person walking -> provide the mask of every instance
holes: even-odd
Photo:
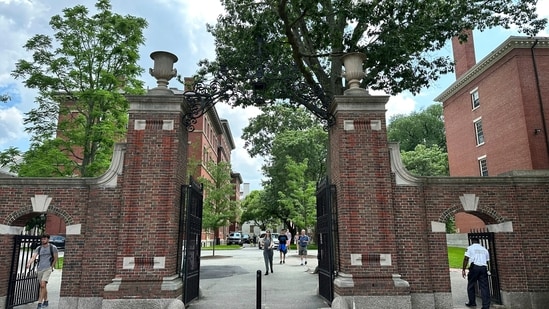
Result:
[[[301,261],[301,265],[307,265],[307,246],[310,240],[306,233],[304,229],[301,229],[301,234],[298,239],[298,245],[299,249],[298,253],[300,257]]]
[[[280,255],[279,259],[281,264],[285,263],[285,259],[287,251],[287,244],[288,242],[286,234],[284,229],[282,229],[280,234],[278,238],[279,242],[279,246],[278,247]]]
[[[41,245],[34,249],[31,259],[27,263],[26,267],[28,270],[38,257],[37,275],[40,286],[39,288],[38,309],[43,308],[47,308],[49,304],[47,290],[47,284],[50,276],[53,270],[53,268],[58,258],[58,251],[57,247],[49,243],[50,236],[44,233],[41,237]]]
[[[290,252],[291,248],[292,236],[291,231],[290,233],[289,228],[286,232],[287,240],[287,252]]]
[[[274,273],[273,268],[273,254],[274,242],[272,238],[271,233],[268,229],[265,236],[263,240],[263,254],[266,270],[265,275],[269,275],[269,265],[270,267],[271,273]]]
[[[465,278],[467,265],[469,265],[469,271],[467,276],[468,282],[467,287],[468,301],[465,305],[468,307],[476,307],[475,286],[478,281],[481,294],[482,302],[482,309],[490,309],[490,295],[488,283],[488,270],[489,254],[488,250],[479,244],[479,238],[472,238],[472,244],[467,249],[463,260],[462,273],[463,278]]]

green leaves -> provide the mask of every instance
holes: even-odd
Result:
[[[402,161],[408,171],[415,175],[422,176],[449,176],[448,154],[436,145],[428,147],[422,144],[417,145],[413,151],[405,151],[401,152]]]
[[[111,12],[110,0],[98,0],[96,4],[97,14],[89,15],[89,9],[81,5],[63,9],[63,15],[53,16],[49,22],[54,32],[53,37],[39,34],[28,40],[24,47],[33,52],[32,60],[19,60],[12,74],[16,79],[24,79],[25,86],[40,91],[36,99],[37,107],[30,110],[24,120],[27,132],[31,134],[31,153],[46,153],[56,158],[54,163],[39,159],[39,156],[26,156],[20,171],[27,170],[26,175],[34,174],[41,170],[45,174],[36,176],[59,176],[58,171],[63,175],[98,176],[108,168],[114,142],[123,140],[127,123],[128,104],[122,93],[135,94],[143,92],[143,83],[138,78],[143,70],[137,64],[139,46],[144,43],[143,29],[148,25],[144,19],[131,16],[123,16]],[[57,164],[47,169],[46,164]],[[37,168],[31,173],[35,164]],[[65,165],[64,169],[58,166]]]
[[[267,179],[263,184],[265,189],[256,195],[245,200],[246,208],[243,217],[249,220],[253,220],[265,226],[282,222],[287,226],[292,222],[303,227],[313,226],[316,219],[315,212],[315,183],[326,174],[326,166],[328,135],[318,120],[314,119],[305,109],[283,104],[269,105],[263,108],[263,114],[251,119],[250,123],[243,131],[243,139],[247,140],[246,146],[251,156],[260,155],[266,157],[266,163],[262,168]]]
[[[262,108],[263,113],[251,119],[248,126],[244,128],[242,137],[245,141],[245,147],[251,157],[260,156],[266,157],[271,156],[273,141],[276,135],[287,130],[304,130],[311,127],[320,125],[321,124],[302,108],[297,108],[282,104],[274,104]]]
[[[438,79],[440,75],[454,70],[451,58],[435,54],[452,38],[460,34],[465,29],[484,29],[496,27],[510,28],[515,26],[526,35],[533,35],[545,28],[547,21],[535,15],[536,0],[456,1],[422,0],[413,1],[287,0],[273,1],[223,0],[227,13],[219,17],[217,24],[207,27],[216,39],[217,60],[203,64],[201,74],[214,73],[220,65],[232,73],[231,84],[242,95],[235,105],[256,105],[250,83],[260,72],[267,87],[260,95],[268,101],[285,100],[287,104],[304,106],[319,116],[319,110],[326,111],[334,96],[343,94],[341,55],[348,52],[364,52],[367,56],[365,67],[366,75],[361,86],[396,94],[407,90],[414,94]]]
[[[446,152],[446,144],[444,124],[441,104],[433,104],[424,110],[419,112],[413,112],[409,115],[395,115],[390,120],[387,129],[388,141],[399,141],[401,151],[411,151],[415,149],[416,145],[422,144],[428,147],[435,145],[439,147],[442,151]]]
[[[0,94],[0,102],[4,102],[5,103],[9,101],[11,100],[9,99],[11,99],[9,95],[5,94]]]
[[[402,161],[408,171],[416,175],[423,176],[445,176],[449,175],[449,170],[446,146],[442,104],[434,104],[422,111],[418,112],[414,112],[409,115],[397,115],[392,117],[387,128],[387,133],[389,141],[397,141],[400,145]]]
[[[308,160],[306,159],[300,163],[296,162],[289,157],[285,165],[285,169],[287,176],[285,180],[286,187],[281,191],[278,192],[279,197],[278,201],[283,207],[288,216],[287,221],[291,221],[298,227],[307,229],[314,226],[316,222],[316,198],[315,194],[316,188],[316,182],[307,179],[306,174],[308,167]]]
[[[235,186],[231,182],[231,168],[229,163],[225,162],[214,163],[209,161],[206,166],[209,174],[207,177],[202,177],[198,180],[204,185],[204,197],[203,224],[203,228],[216,230],[215,229],[224,226],[230,222],[236,222],[240,215],[237,202],[231,199],[235,191]]]

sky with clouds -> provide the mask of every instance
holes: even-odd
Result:
[[[219,0],[111,0],[113,12],[123,15],[131,15],[145,18],[150,26],[144,31],[146,39],[145,45],[140,48],[140,66],[145,69],[142,79],[147,87],[154,88],[157,82],[146,72],[153,64],[149,56],[151,52],[161,50],[169,51],[177,55],[179,59],[175,66],[181,76],[191,76],[198,68],[197,64],[200,59],[215,59],[213,38],[206,30],[206,23],[214,24],[217,17],[223,10]],[[10,74],[19,59],[31,59],[30,54],[25,51],[23,46],[29,38],[37,34],[51,34],[49,23],[51,16],[58,14],[62,15],[62,9],[80,4],[85,5],[93,12],[95,0],[0,0],[0,29],[2,36],[0,43],[0,94],[8,94],[11,98],[11,102],[0,104],[0,151],[12,146],[27,150],[29,138],[24,131],[23,121],[24,113],[33,108],[36,91],[24,88],[21,80],[14,80]],[[240,173],[245,183],[249,183],[252,190],[261,188],[261,158],[250,158],[243,146],[244,142],[241,138],[242,130],[248,123],[249,119],[260,113],[256,108],[233,108],[218,103],[217,107],[220,117],[229,120],[236,147],[232,154],[232,164],[234,172]],[[414,96],[407,92],[391,98],[387,105],[387,117],[396,114],[407,114],[415,110],[420,110],[433,103],[433,99],[447,88],[455,79],[453,74],[448,74]],[[511,35],[520,35],[514,30],[494,29],[483,33],[475,32],[474,36],[477,62],[479,61]],[[538,0],[538,14],[549,18],[549,0]],[[442,53],[451,54],[451,45],[447,44]],[[541,36],[549,36],[549,29],[545,29]],[[171,87],[178,86],[172,80]]]

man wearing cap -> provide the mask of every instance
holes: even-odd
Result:
[[[40,284],[38,304],[38,309],[43,308],[47,308],[49,304],[48,301],[47,288],[47,284],[50,276],[53,270],[53,268],[58,258],[58,251],[57,247],[49,243],[50,236],[47,234],[43,234],[41,237],[41,245],[34,249],[33,254],[26,266],[28,270],[38,257],[38,262],[37,273]]]

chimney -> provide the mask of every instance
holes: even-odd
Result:
[[[473,34],[472,30],[464,30],[460,36],[466,36],[466,41],[460,42],[459,36],[452,38],[452,43],[453,53],[455,64],[455,71],[456,79],[458,79],[476,64]]]

